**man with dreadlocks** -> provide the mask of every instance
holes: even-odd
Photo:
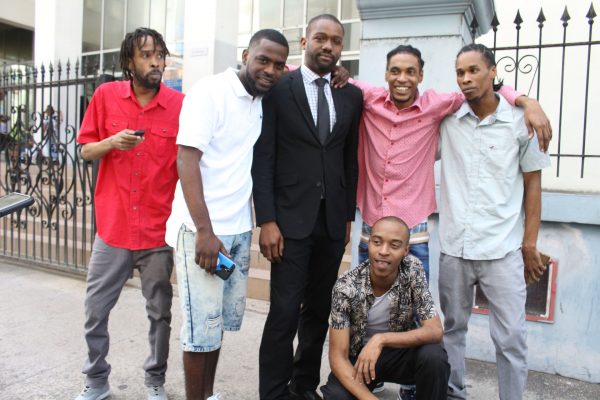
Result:
[[[178,121],[184,95],[165,86],[161,81],[165,66],[165,58],[169,53],[161,34],[149,28],[139,28],[125,36],[121,46],[120,61],[126,80],[106,83],[98,87],[85,114],[78,138],[84,160],[101,160],[96,186],[95,201],[97,231],[88,268],[84,331],[89,353],[82,371],[87,376],[85,387],[76,400],[101,400],[111,395],[108,380],[111,368],[106,359],[109,350],[108,319],[126,281],[138,268],[150,326],[149,330],[150,354],[144,364],[148,399],[167,399],[164,386],[169,349],[172,291],[170,280],[173,264],[173,251],[165,242],[166,221],[169,215],[178,175],[176,166]]]
[[[453,114],[446,117],[441,126],[441,189],[439,235],[440,239],[439,286],[440,304],[445,317],[444,344],[451,367],[448,395],[450,399],[466,399],[466,387],[464,382],[466,333],[473,300],[474,286],[477,282],[490,303],[490,334],[495,347],[500,400],[522,400],[527,376],[527,352],[525,319],[526,279],[539,280],[545,269],[536,246],[541,214],[541,169],[550,166],[550,156],[541,151],[536,136],[529,140],[522,110],[510,105],[497,92],[501,84],[494,84],[497,70],[494,55],[485,45],[471,44],[462,48],[458,54],[455,66],[457,82],[467,101]]]

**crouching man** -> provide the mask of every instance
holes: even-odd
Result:
[[[332,371],[325,386],[320,387],[325,399],[378,399],[370,391],[380,382],[390,382],[416,385],[419,399],[446,399],[450,369],[445,351],[440,344],[443,336],[443,329],[435,308],[420,261],[412,255],[408,255],[409,228],[400,218],[388,216],[374,223],[368,245],[368,260],[341,276],[333,288],[329,335],[330,339],[329,360]],[[415,311],[421,326],[415,326]]]

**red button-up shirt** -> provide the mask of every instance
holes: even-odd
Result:
[[[414,103],[401,111],[396,107],[385,88],[372,86],[363,82],[350,80],[363,91],[364,103],[359,135],[358,157],[359,161],[359,175],[357,193],[357,205],[361,212],[364,222],[371,226],[380,218],[391,215],[401,218],[411,227],[425,220],[436,208],[434,170],[434,165],[438,146],[440,122],[448,115],[456,111],[464,101],[463,93],[438,93],[433,90],[426,90],[422,95],[418,94]],[[508,87],[503,87],[500,92],[513,105],[516,98],[521,94]]]
[[[133,92],[129,80],[102,84],[97,88],[84,117],[77,140],[81,144],[100,141],[125,129],[145,130],[143,143],[126,152],[114,148],[101,159],[95,191],[95,209],[98,235],[109,245],[134,250],[154,248],[165,245],[165,225],[170,213],[175,186],[178,178],[176,166],[178,119],[184,95],[162,84],[156,96],[145,107],[141,107]]]

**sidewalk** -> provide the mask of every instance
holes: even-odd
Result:
[[[83,386],[84,379],[80,371],[86,351],[82,334],[85,282],[76,278],[34,269],[14,266],[0,262],[0,400],[73,399]],[[110,323],[111,345],[109,360],[112,365],[111,384],[114,400],[145,399],[142,365],[148,350],[144,301],[133,280],[131,285],[126,287],[112,314]],[[248,305],[242,330],[236,333],[226,333],[217,374],[216,389],[222,393],[224,400],[258,400],[258,348],[268,306],[267,302],[250,300]],[[600,399],[600,385],[586,383],[557,376],[532,372],[529,376],[528,390],[524,399]],[[184,400],[184,393],[181,351],[178,342],[181,321],[178,298],[174,298],[170,361],[166,387],[171,400]],[[492,364],[468,361],[468,370],[470,399],[484,400],[497,398],[495,368]],[[398,385],[386,384],[386,389],[379,397],[386,400],[396,400]],[[326,379],[329,369],[325,354],[322,371],[322,383]]]

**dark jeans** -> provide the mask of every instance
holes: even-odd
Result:
[[[447,390],[450,371],[446,352],[440,344],[428,344],[420,347],[404,349],[384,348],[375,366],[376,379],[367,387],[372,390],[378,382],[390,382],[406,384],[416,384],[417,390],[417,400],[447,400]],[[345,389],[334,374],[330,373],[327,384],[321,387],[321,391],[325,400],[352,400],[357,399]],[[349,360],[354,364],[357,357],[353,357]]]

